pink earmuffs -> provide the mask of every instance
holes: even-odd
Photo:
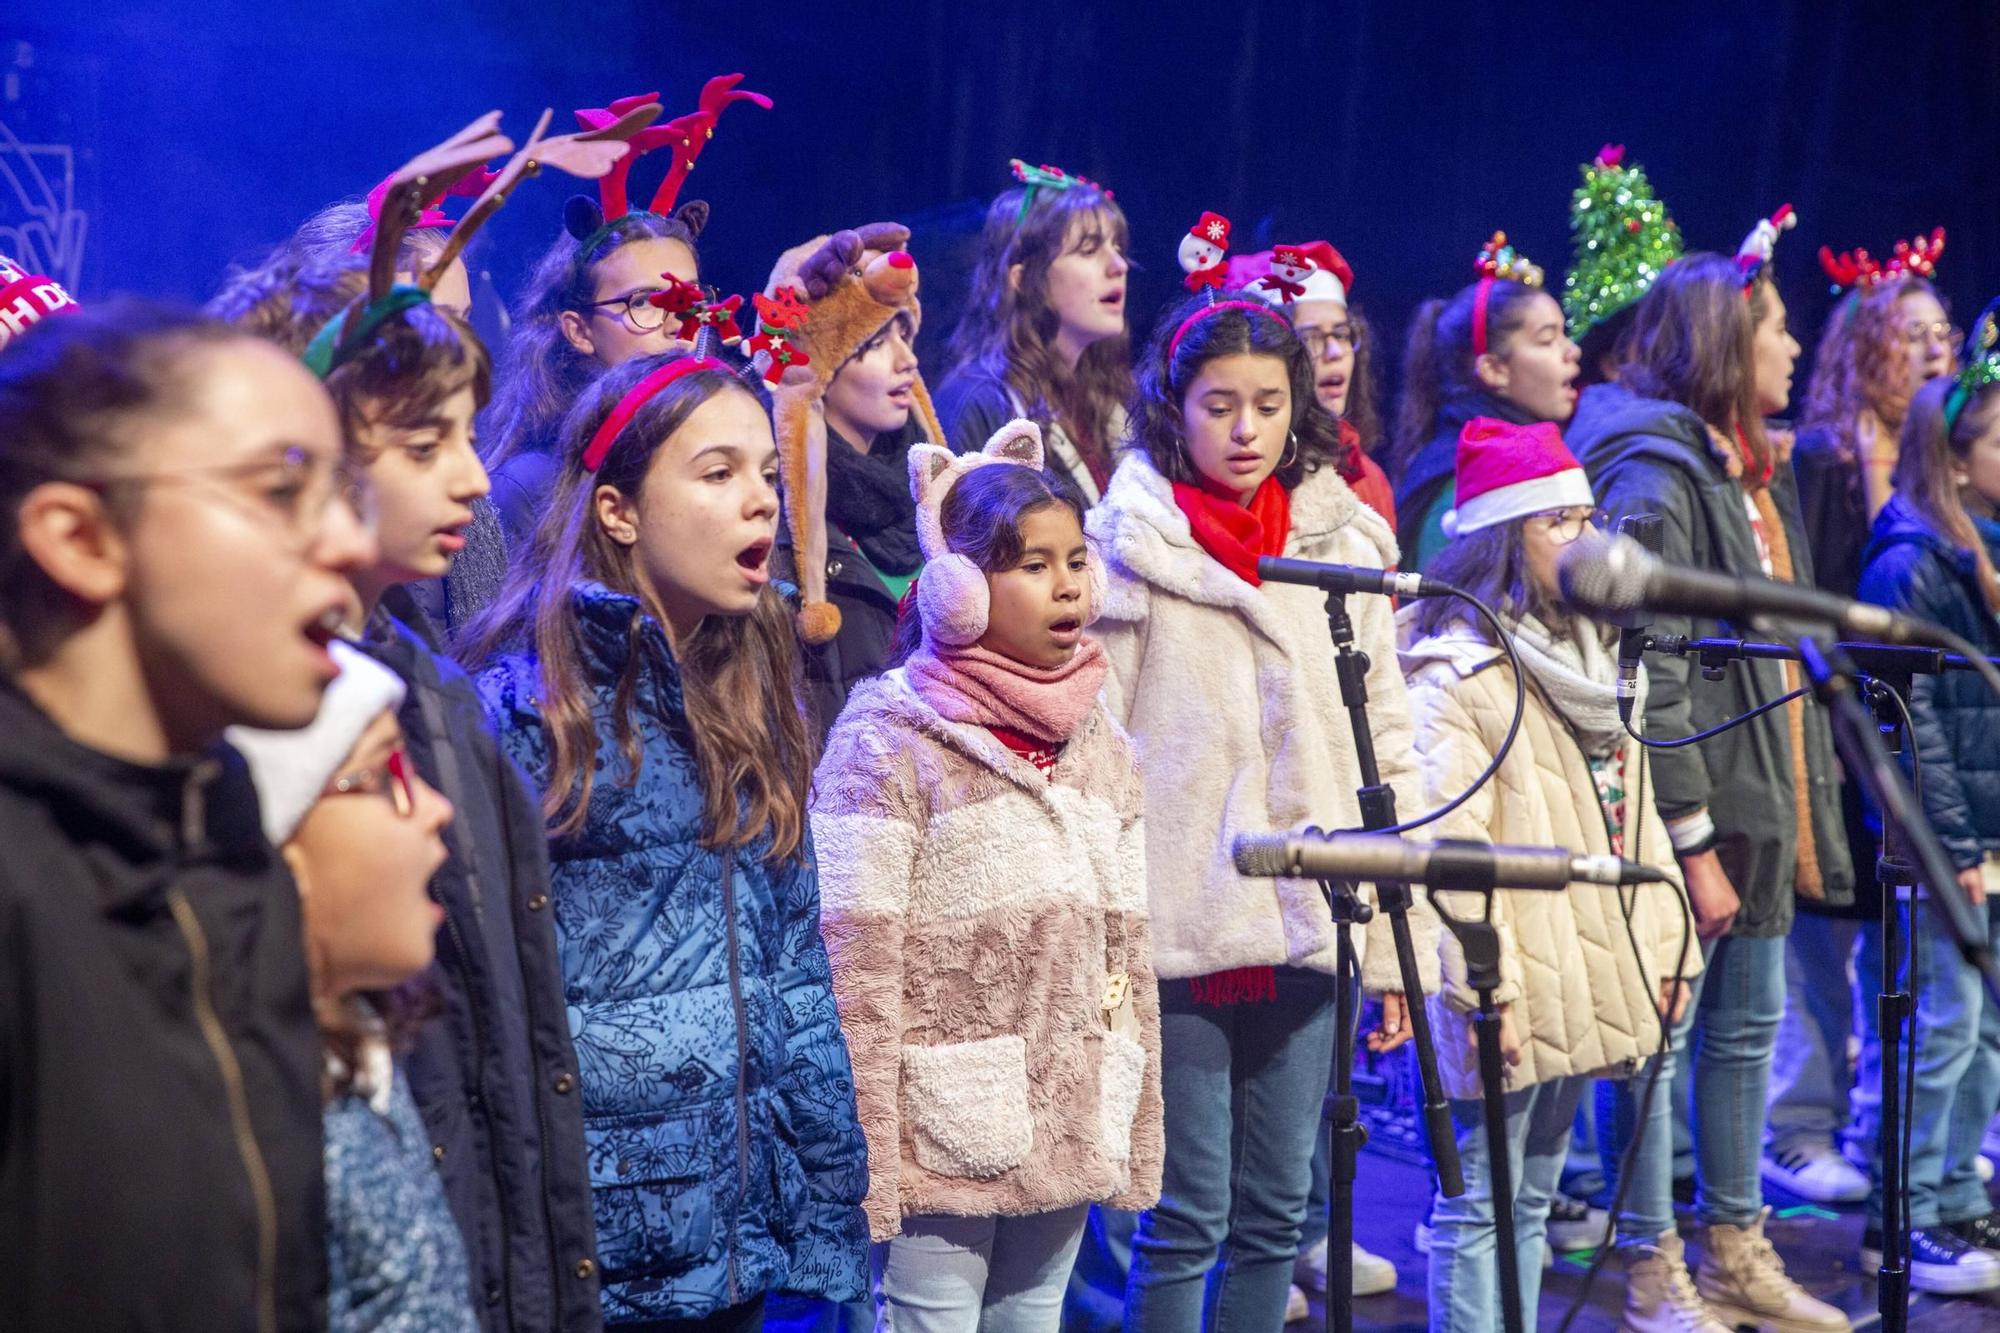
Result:
[[[909,469],[919,543],[926,560],[916,591],[927,639],[944,646],[961,647],[976,642],[986,631],[989,614],[989,593],[985,574],[970,558],[950,550],[943,535],[940,515],[944,498],[957,481],[977,467],[999,464],[1020,465],[1040,471],[1045,464],[1041,429],[1030,420],[1016,419],[997,430],[980,453],[959,455],[935,444],[918,443],[909,450]],[[1094,621],[1107,594],[1107,573],[1094,545],[1089,545],[1087,558],[1092,596],[1087,625]]]

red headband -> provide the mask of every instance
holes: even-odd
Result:
[[[1259,301],[1248,301],[1239,299],[1219,302],[1196,309],[1181,322],[1170,340],[1168,355],[1171,363],[1184,336],[1195,323],[1218,312],[1230,309],[1242,309],[1281,319],[1270,307]]]
[[[1488,348],[1488,303],[1495,279],[1483,276],[1476,285],[1471,328],[1472,348],[1475,358],[1485,355]]]
[[[712,357],[683,357],[668,363],[651,372],[624,394],[612,411],[595,431],[580,460],[585,472],[595,472],[602,466],[616,438],[645,404],[679,379],[695,371],[712,370],[728,373],[726,365]]]

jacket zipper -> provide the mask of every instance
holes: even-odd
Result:
[[[256,1285],[258,1327],[261,1333],[276,1333],[277,1209],[269,1174],[252,1126],[241,1067],[213,1005],[211,959],[205,933],[181,889],[171,889],[167,895],[169,907],[188,948],[191,961],[190,987],[196,1019],[221,1075],[227,1095],[235,1140],[251,1189],[257,1215],[258,1235],[258,1261]]]
[[[737,1063],[735,1092],[738,1188],[728,1242],[728,1305],[734,1306],[740,1303],[738,1268],[738,1239],[743,1201],[749,1188],[749,1140],[747,1090],[748,1048],[740,969],[738,930],[733,877],[733,849],[725,849],[722,860],[722,884],[728,954],[728,975],[736,1029]]]

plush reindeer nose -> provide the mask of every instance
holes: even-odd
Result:
[[[887,306],[903,306],[916,290],[918,275],[914,259],[906,252],[899,250],[879,256],[869,263],[863,275],[862,281],[870,296],[878,303]]]

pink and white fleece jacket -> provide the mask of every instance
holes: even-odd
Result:
[[[1143,792],[1130,741],[1100,705],[1094,707],[1047,776],[980,726],[946,720],[915,692],[900,669],[860,686],[828,739],[811,803],[826,943],[870,1156],[867,1216],[877,1241],[900,1235],[905,1215],[1019,1216],[1096,1201],[1136,1210],[1158,1201],[1163,1151],[1157,983],[1151,960],[1141,819]],[[1128,1036],[1107,1028],[1101,1004],[1111,977],[1129,977],[1135,1022]]]

